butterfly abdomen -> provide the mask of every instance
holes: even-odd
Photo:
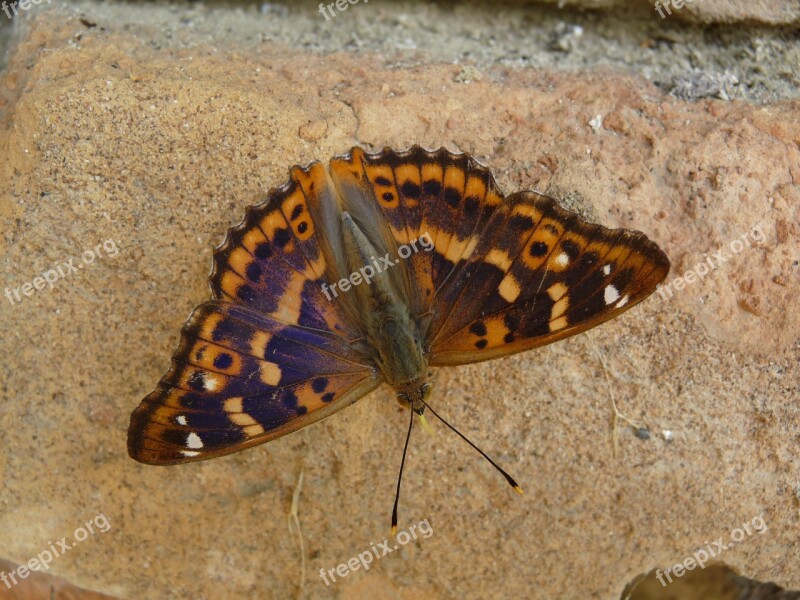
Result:
[[[416,325],[409,317],[404,306],[396,304],[385,306],[375,313],[369,316],[369,339],[376,352],[376,360],[386,383],[397,389],[425,378],[427,371],[427,361],[424,356],[419,333],[415,331]]]

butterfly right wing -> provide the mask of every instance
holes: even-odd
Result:
[[[554,199],[526,190],[510,195],[487,227],[470,260],[460,263],[447,285],[440,292],[430,338],[431,351],[430,364],[436,366],[464,364],[505,356],[547,344],[579,333],[615,317],[648,297],[669,272],[670,264],[664,252],[641,232],[622,229],[610,229],[583,221],[578,215],[564,210]]]

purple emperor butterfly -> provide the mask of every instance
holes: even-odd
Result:
[[[669,271],[669,260],[643,233],[589,224],[559,206],[553,199],[527,190],[503,197],[490,171],[469,155],[415,148],[370,154],[358,147],[329,163],[291,168],[289,183],[271,191],[264,202],[250,208],[215,253],[210,281],[212,299],[196,308],[185,325],[169,371],[132,414],[128,439],[129,454],[147,464],[174,464],[220,456],[271,440],[317,421],[353,403],[386,381],[394,389],[401,404],[411,409],[406,449],[415,414],[436,413],[428,404],[431,367],[466,364],[505,356],[568,337],[611,319],[649,296]]]

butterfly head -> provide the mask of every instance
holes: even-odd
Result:
[[[432,386],[426,375],[425,377],[411,382],[404,386],[398,389],[396,397],[401,406],[411,409],[418,414],[423,414],[427,402],[431,394]]]

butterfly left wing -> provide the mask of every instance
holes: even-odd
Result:
[[[474,252],[465,260],[461,260],[434,299],[433,318],[428,334],[431,366],[463,364],[504,356],[550,343],[578,333],[611,319],[649,296],[666,276],[670,266],[666,255],[642,233],[623,229],[614,230],[588,223],[562,208],[551,198],[532,192],[520,192],[506,198],[477,238]]]
[[[287,324],[247,307],[220,301],[211,301],[198,307],[184,326],[180,344],[173,358],[172,368],[132,414],[128,438],[129,455],[138,461],[149,464],[172,464],[205,459],[227,454],[273,439],[317,421],[350,404],[377,387],[381,381],[374,368],[365,364],[362,356],[338,335],[300,326]]]

